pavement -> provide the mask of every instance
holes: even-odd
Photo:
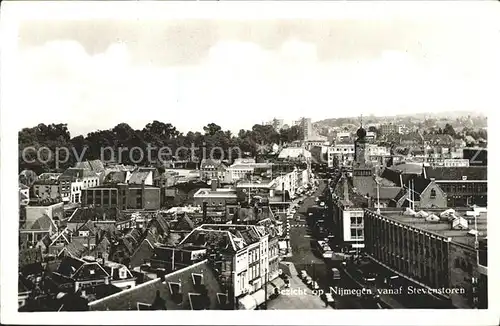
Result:
[[[332,307],[325,304],[325,302],[317,295],[312,293],[312,290],[307,287],[299,277],[294,265],[291,263],[281,262],[288,265],[290,273],[289,278],[291,287],[283,289],[280,295],[274,299],[269,301],[267,305],[267,310],[304,309],[332,309]]]

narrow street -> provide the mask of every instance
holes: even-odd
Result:
[[[281,295],[274,299],[269,301],[268,305],[268,309],[274,309],[278,310],[285,309],[332,309],[332,306],[326,306],[324,301],[319,296],[312,293],[312,290],[307,287],[298,276],[294,266],[290,262],[289,267],[292,272],[290,276],[290,287],[282,290]]]
[[[327,265],[324,259],[314,246],[315,240],[311,233],[310,225],[313,225],[315,219],[321,218],[323,210],[316,206],[315,202],[315,198],[321,196],[326,186],[326,182],[322,179],[317,190],[312,196],[304,198],[304,202],[298,210],[293,220],[290,220],[290,238],[292,253],[292,257],[286,258],[285,260],[293,263],[298,272],[305,270],[313,279],[317,281],[321,289],[328,290],[332,283],[330,272],[331,266]],[[366,302],[355,296],[339,295],[335,296],[336,305],[336,309],[372,309],[377,308],[373,302]],[[357,284],[343,274],[341,280],[337,286],[340,288],[349,289],[360,288]],[[313,216],[308,216],[309,212],[313,212]]]

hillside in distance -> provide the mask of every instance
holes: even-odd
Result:
[[[457,123],[457,121],[468,119],[469,117],[477,124],[481,125],[481,127],[486,127],[487,117],[485,114],[472,111],[450,111],[446,112],[437,112],[415,113],[408,113],[396,115],[389,115],[385,116],[381,115],[371,115],[363,116],[363,124],[373,124],[395,122],[407,123],[410,122],[415,123],[422,122],[425,120],[438,120],[443,122],[452,124]],[[360,120],[360,116],[352,117],[330,118],[314,122],[315,126],[328,127],[332,127],[339,126],[343,124],[359,124]]]

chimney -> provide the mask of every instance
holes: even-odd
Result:
[[[349,191],[347,178],[344,178],[344,200],[348,201],[349,199]]]
[[[144,209],[145,207],[145,180],[142,180],[141,187],[142,198],[141,209]]]
[[[218,183],[217,185],[218,180],[216,179],[212,179],[211,182],[211,189],[212,191],[216,191],[218,187]]]

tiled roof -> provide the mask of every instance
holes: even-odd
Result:
[[[89,231],[91,235],[95,235],[97,231],[97,229],[94,224],[94,221],[90,221],[90,220],[86,222],[80,227],[76,230],[77,232],[80,231]]]
[[[177,221],[178,221],[175,226],[175,229],[178,230],[190,230],[194,229],[195,225],[194,223],[188,215],[189,214],[181,214],[177,217]]]
[[[131,289],[120,292],[103,299],[92,302],[89,305],[90,310],[99,311],[112,311],[139,310],[139,305],[145,310],[197,310],[201,309],[214,310],[227,309],[227,305],[220,305],[218,297],[223,292],[216,275],[206,260],[167,275],[164,280],[160,279],[156,279],[137,286]],[[201,285],[194,285],[195,278],[193,274],[199,274],[203,275]],[[143,305],[153,305],[153,307],[146,307]]]
[[[71,218],[68,222],[75,223],[81,223],[85,222],[89,220],[97,221],[110,220],[115,220],[119,219],[120,214],[119,210],[115,208],[89,207],[85,207],[83,208],[78,208],[73,214]]]
[[[221,160],[207,159],[202,159],[201,163],[200,164],[200,169],[211,168],[215,168],[219,167],[222,163],[222,161]]]
[[[91,250],[90,254],[93,256],[98,256],[95,254],[100,253],[108,253],[110,248],[111,244],[107,237],[104,234],[101,239],[97,245]]]
[[[23,249],[19,251],[19,268],[21,268],[27,265],[33,264],[35,263],[42,262],[42,253],[41,248],[29,248],[27,249]]]
[[[169,229],[169,218],[160,214],[151,222],[155,224],[156,224],[157,228],[161,229],[159,231],[166,233]]]
[[[74,166],[77,168],[79,168],[91,170],[97,172],[101,172],[105,170],[105,168],[103,162],[100,160],[93,160],[89,161],[79,162]]]
[[[426,134],[428,135],[424,135],[424,139],[429,142],[433,144],[453,144],[454,142],[453,137],[449,135],[445,134]]]
[[[20,190],[26,190],[31,188],[21,183],[19,185]]]
[[[236,251],[241,249],[249,245],[260,241],[260,236],[255,225],[244,225],[222,224],[203,224],[198,228],[201,232],[205,232],[209,233],[212,231],[220,231],[229,232],[231,241]]]
[[[43,215],[43,216],[39,218],[35,221],[31,227],[31,230],[41,230],[48,231],[52,228],[53,229],[57,228],[56,227],[54,223],[50,217],[46,215]]]
[[[437,180],[462,180],[464,176],[469,180],[487,180],[487,167],[479,166],[472,167],[425,167],[425,173],[427,178],[433,178]]]
[[[87,250],[87,248],[79,241],[75,239],[72,242],[67,245],[66,245],[65,249],[66,253],[73,257],[78,258],[80,258]]]
[[[77,168],[69,168],[59,177],[62,178],[69,178],[73,180],[74,179],[86,177],[97,177],[97,174],[93,171],[87,169]]]
[[[403,164],[395,165],[388,168],[394,171],[398,171],[404,174],[421,174],[423,170],[422,165],[418,164],[405,163]]]
[[[151,173],[150,171],[146,172],[142,172],[136,171],[137,172],[133,172],[130,177],[128,183],[131,184],[137,184],[139,185],[146,181],[146,180]]]
[[[380,199],[395,199],[401,191],[402,188],[400,187],[380,187],[379,193]]]
[[[142,264],[148,259],[152,257],[154,253],[155,244],[157,241],[156,237],[151,233],[153,232],[148,231],[147,235],[135,251],[130,257],[130,265],[132,268],[138,266]]]
[[[63,276],[70,277],[83,265],[85,264],[85,262],[78,258],[65,256],[62,260],[57,270],[57,272]]]
[[[279,153],[278,157],[281,158],[285,158],[289,157],[291,158],[304,157],[309,157],[311,156],[310,152],[305,149],[300,147],[298,148],[287,147],[289,148],[285,148]]]
[[[187,235],[178,245],[187,245],[201,247],[206,247],[207,245],[211,245],[222,250],[226,250],[228,251],[235,252],[241,249],[234,245],[232,241],[232,234],[228,231],[202,230],[204,229],[197,228]]]
[[[105,180],[106,183],[124,183],[126,182],[127,172],[125,171],[112,171],[106,175]]]

